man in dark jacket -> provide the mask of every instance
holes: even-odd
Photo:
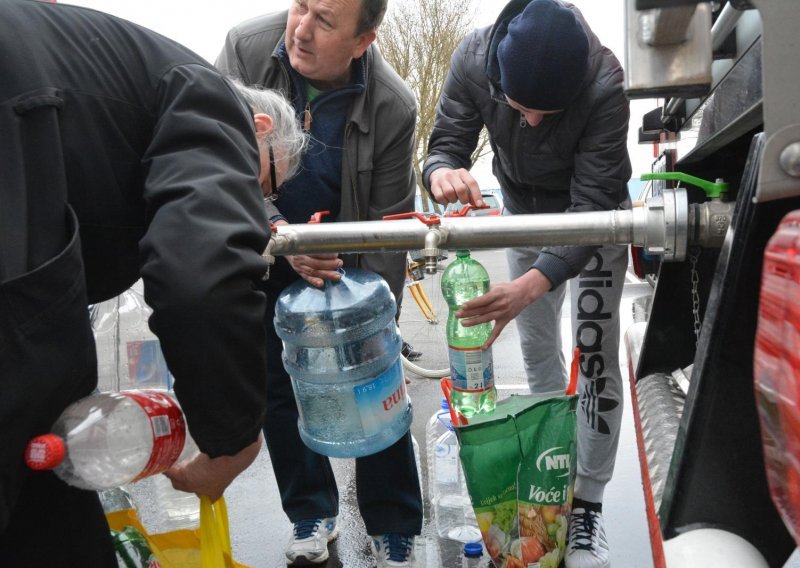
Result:
[[[288,13],[272,14],[246,21],[230,31],[216,65],[222,71],[241,79],[245,84],[258,84],[285,92],[295,106],[297,117],[313,138],[299,175],[287,184],[276,203],[281,214],[270,219],[274,222],[306,223],[315,211],[330,211],[329,221],[377,220],[388,214],[413,210],[415,179],[412,166],[416,105],[413,95],[372,44],[386,8],[386,0],[296,0]],[[285,555],[289,564],[319,564],[328,561],[328,543],[337,535],[338,493],[329,460],[304,446],[297,429],[298,412],[289,377],[281,362],[282,345],[272,326],[275,302],[282,289],[301,277],[317,287],[326,279],[338,280],[338,267],[359,266],[379,273],[387,281],[397,299],[402,297],[406,256],[397,254],[369,254],[361,256],[297,256],[278,259],[267,283],[267,348],[269,396],[264,430],[284,509],[295,529]],[[421,493],[411,437],[410,432],[383,452],[356,460],[356,479],[359,508],[380,565],[411,566],[414,535],[419,534],[422,523]]]
[[[154,310],[150,323],[161,342],[192,436],[203,453],[171,474],[178,487],[215,498],[258,454],[266,398],[263,312],[265,296],[255,288],[267,265],[260,255],[269,239],[260,180],[266,189],[270,171],[280,180],[287,165],[261,169],[252,112],[227,80],[191,51],[153,32],[102,13],[65,5],[9,0],[0,3],[0,243],[0,562],[4,566],[117,566],[105,518],[96,493],[67,486],[51,472],[28,472],[23,462],[23,448],[32,437],[47,432],[66,405],[91,393],[97,383],[96,354],[86,306],[121,293],[142,276],[147,300]]]
[[[502,188],[507,214],[522,214],[608,210],[629,206],[627,183],[631,172],[627,149],[629,106],[623,91],[623,72],[613,53],[601,45],[577,9],[561,0],[514,0],[507,5],[493,26],[471,32],[456,49],[444,87],[424,169],[425,183],[439,203],[461,201],[481,205],[480,189],[468,170],[470,156],[482,127],[487,126],[494,155],[493,171]],[[622,408],[622,383],[618,360],[619,325],[618,310],[627,264],[626,247],[579,247],[514,248],[507,252],[512,282],[495,285],[489,293],[464,305],[459,315],[470,319],[465,325],[494,321],[495,326],[487,348],[510,320],[516,318],[529,385],[533,392],[563,391],[567,377],[561,340],[560,317],[567,279],[573,278],[571,288],[573,344],[581,348],[579,393],[581,406],[578,434],[578,470],[566,561],[567,568],[591,568],[608,566],[608,550],[603,527],[601,507],[603,491],[612,474],[618,442]]]

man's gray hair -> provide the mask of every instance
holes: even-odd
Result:
[[[380,25],[386,12],[387,8],[388,0],[362,0],[362,5],[357,28],[356,35],[366,32],[372,31],[376,31]]]
[[[254,114],[262,113],[271,117],[273,123],[272,130],[264,137],[258,140],[259,145],[269,144],[273,149],[276,160],[282,160],[286,162],[286,174],[284,180],[291,178],[299,168],[302,156],[308,144],[308,135],[301,129],[292,106],[280,92],[255,86],[246,86],[237,80],[231,80],[236,88],[248,104]]]

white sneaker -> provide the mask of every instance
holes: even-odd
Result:
[[[326,563],[329,556],[328,543],[334,540],[338,535],[337,521],[336,517],[322,519],[311,519],[294,523],[292,538],[285,552],[287,565],[294,566],[306,566]]]
[[[565,568],[610,568],[609,548],[604,529],[602,513],[579,507],[572,509],[569,526],[569,540],[565,560]]]
[[[392,533],[388,534],[371,536],[371,548],[377,560],[377,568],[392,567],[412,567],[416,566],[414,559],[414,545],[415,537],[411,536],[407,537],[399,534]]]

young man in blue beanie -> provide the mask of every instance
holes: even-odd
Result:
[[[486,125],[494,154],[492,171],[500,182],[508,214],[527,214],[611,210],[630,207],[627,185],[631,170],[627,149],[629,106],[623,90],[623,70],[611,51],[602,46],[576,8],[560,0],[513,0],[506,6],[494,25],[468,34],[454,54],[440,103],[424,169],[424,182],[439,203],[462,201],[481,206],[480,188],[467,169],[481,129]],[[566,560],[566,568],[600,568],[610,566],[602,514],[603,491],[613,472],[622,412],[622,382],[618,359],[619,333],[618,309],[628,260],[626,246],[558,246],[513,248],[506,251],[512,282],[496,284],[488,294],[464,305],[458,316],[471,319],[465,325],[495,321],[489,346],[508,323],[516,318],[529,386],[533,392],[563,390],[568,379],[561,341],[560,318],[567,280],[571,280],[572,342],[581,349],[579,390],[578,467]]]

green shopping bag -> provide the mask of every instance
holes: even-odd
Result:
[[[498,568],[524,568],[538,562],[538,568],[557,568],[564,555],[576,473],[577,417],[577,396],[554,393],[535,395],[514,395],[499,402],[493,414],[472,416],[468,425],[455,427],[460,446],[460,456],[468,490],[486,548]]]

